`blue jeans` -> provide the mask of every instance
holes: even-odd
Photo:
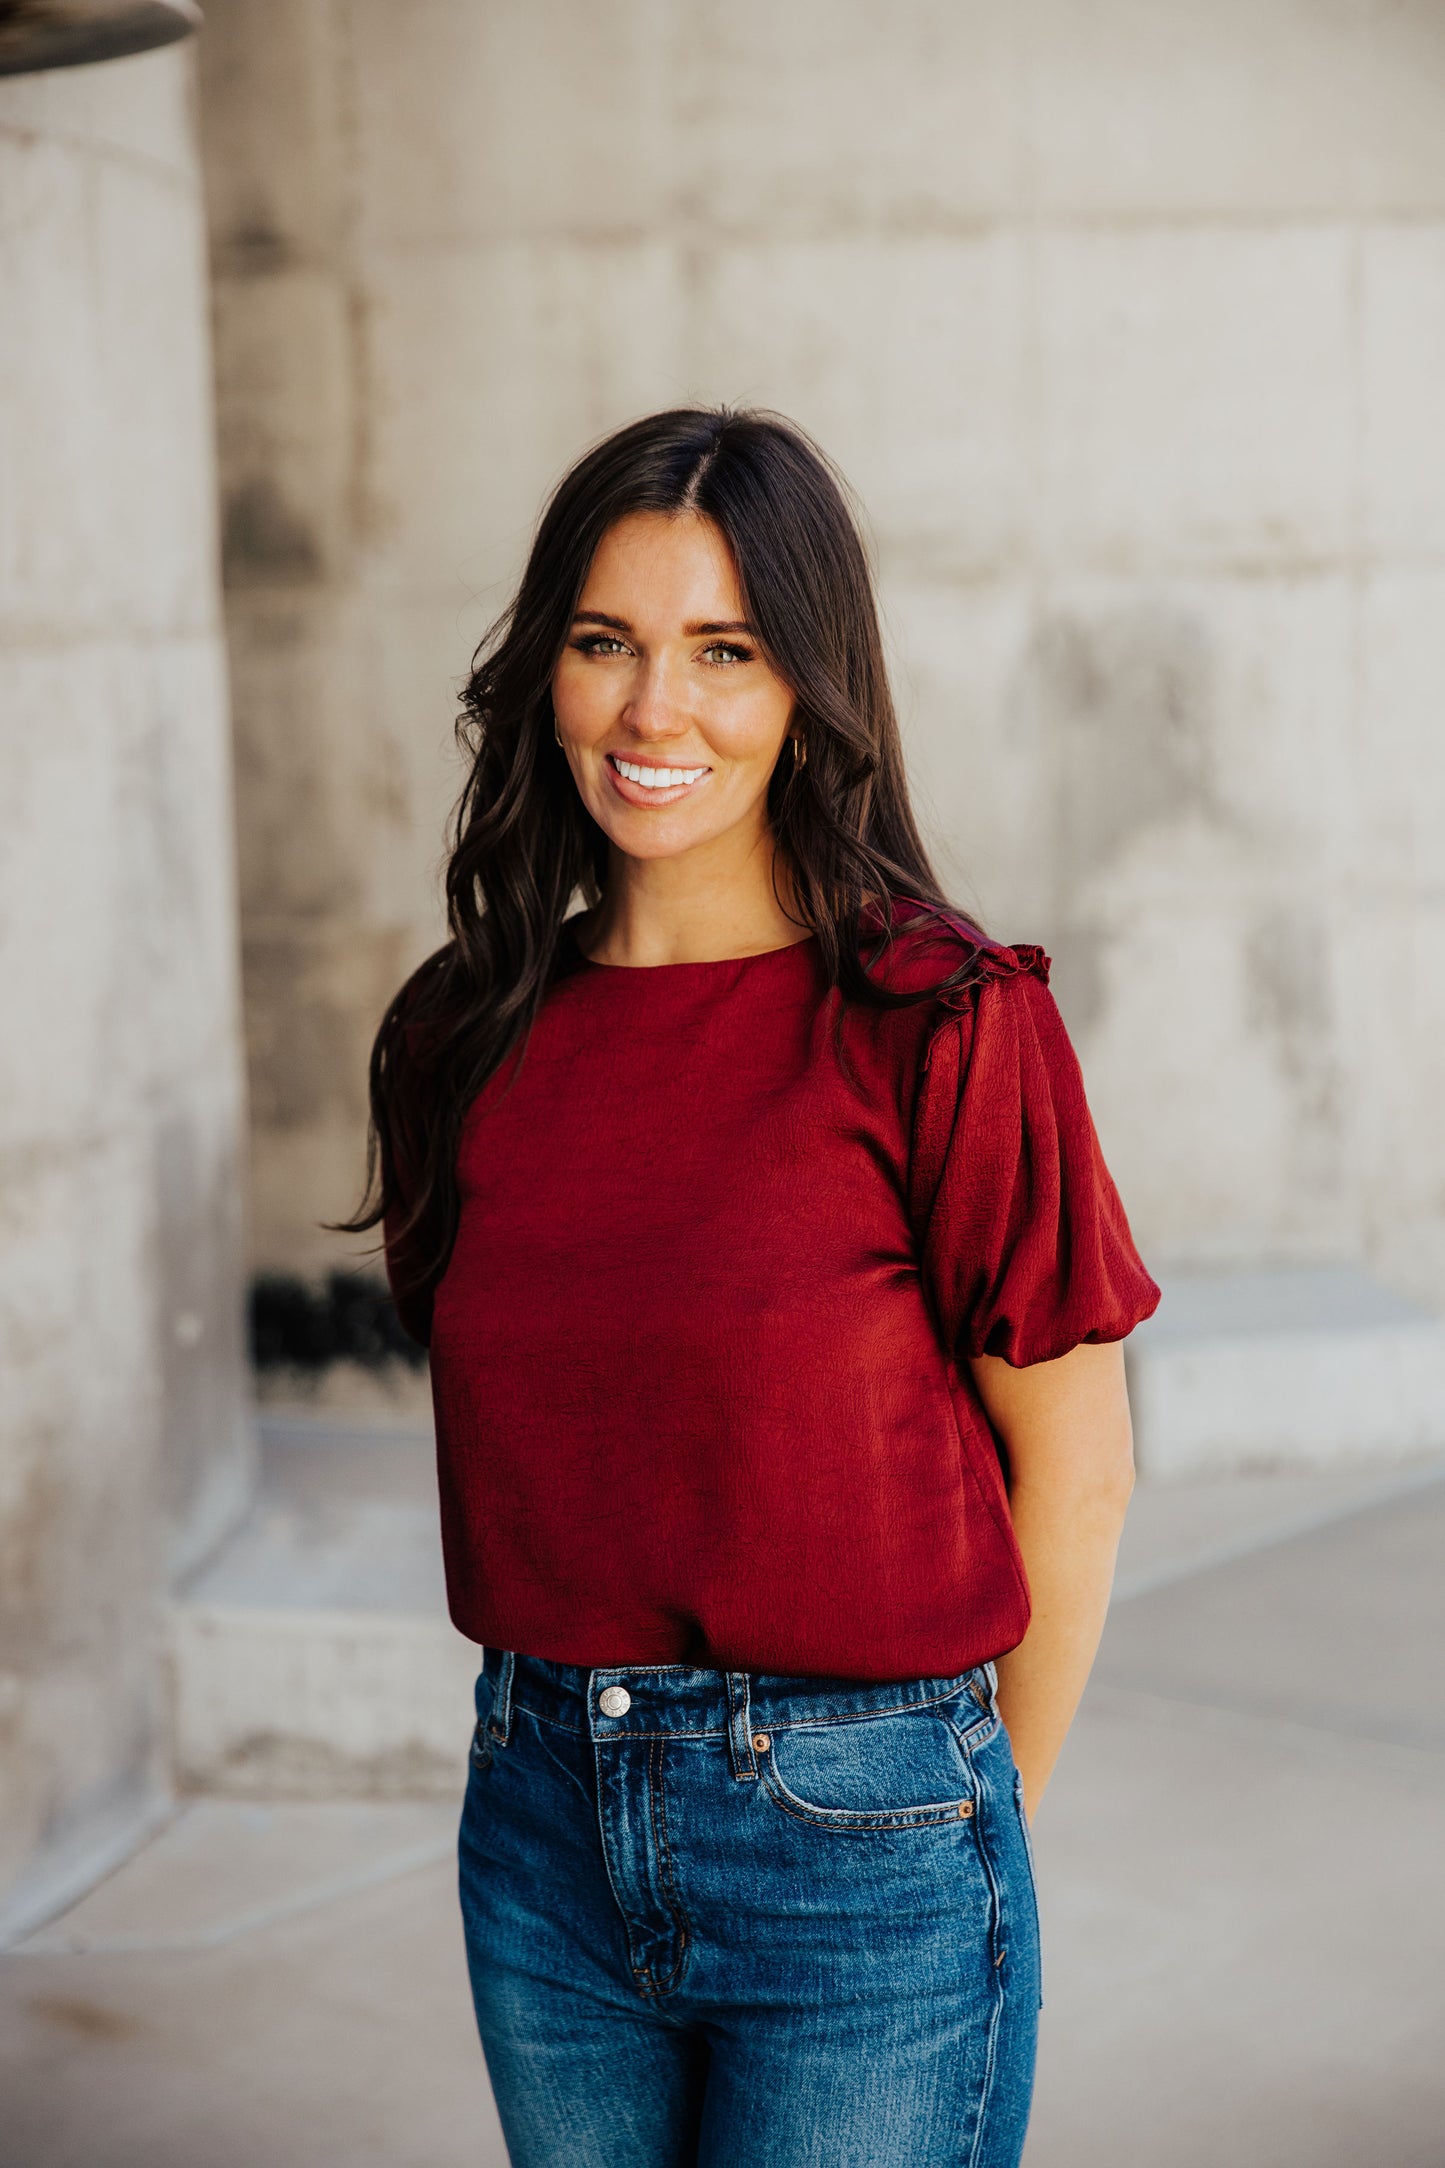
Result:
[[[660,1665],[593,1670],[488,1649],[476,1692],[477,1720],[460,1835],[460,1889],[472,1991],[486,2061],[513,2168],[1011,2168],[1020,2158],[1030,2104],[1040,1992],[1037,1913],[1021,1792],[989,1665],[959,1676],[877,1684]]]

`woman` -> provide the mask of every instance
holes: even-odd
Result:
[[[836,477],[800,431],[764,413],[684,410],[629,426],[584,457],[550,499],[514,604],[481,651],[464,701],[471,766],[446,879],[451,939],[397,995],[373,1054],[375,1208],[400,1317],[431,1352],[450,1611],[485,1650],[460,1843],[462,1908],[479,2031],[514,2168],[804,2168],[1000,2168],[1019,2159],[1030,2099],[1040,1991],[1028,1827],[1081,1694],[1102,1625],[1133,1470],[1120,1341],[1158,1302],[1100,1152],[1041,948],[996,943],[948,908],[911,815],[865,555]]]

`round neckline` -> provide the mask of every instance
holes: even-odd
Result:
[[[588,956],[581,948],[570,920],[563,922],[562,934],[579,966],[590,970],[609,973],[621,978],[651,978],[660,973],[714,971],[761,963],[817,944],[817,934],[811,931],[800,939],[772,949],[723,958],[680,961],[662,964],[633,966],[605,962]]]

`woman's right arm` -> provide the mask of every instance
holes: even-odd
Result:
[[[1020,1645],[997,1661],[999,1706],[1023,1781],[1026,1811],[1032,1820],[1072,1722],[1094,1660],[1107,1612],[1119,1542],[1134,1481],[1132,1429],[1126,1390],[1122,1342],[1082,1343],[1060,1357],[1015,1368],[1000,1356],[976,1355],[969,1364],[989,1418],[1006,1449],[1011,1520],[1027,1576],[1032,1606],[1029,1627]]]

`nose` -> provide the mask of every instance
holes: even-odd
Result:
[[[642,743],[674,737],[688,728],[688,720],[678,696],[678,690],[665,658],[653,657],[646,660],[632,682],[630,694],[621,718],[628,730]]]

